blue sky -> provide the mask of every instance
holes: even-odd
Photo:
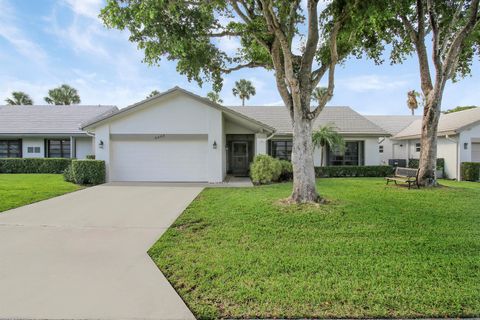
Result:
[[[186,78],[176,72],[174,62],[163,61],[160,67],[151,67],[142,63],[143,53],[128,41],[128,33],[104,28],[97,16],[104,0],[0,0],[0,94],[1,103],[14,89],[28,92],[37,104],[44,104],[43,99],[49,89],[64,83],[70,84],[78,89],[83,104],[114,104],[121,108],[140,100],[153,90],[163,91],[177,85],[204,96],[211,89],[208,83],[202,89],[195,82],[189,83]],[[402,65],[391,66],[387,64],[378,67],[370,61],[351,59],[337,69],[335,95],[330,105],[347,105],[364,114],[409,114],[406,104],[406,91],[420,88],[416,59],[410,58]],[[248,101],[246,105],[281,105],[281,100],[276,90],[272,73],[259,69],[248,69],[226,76],[221,96],[225,105],[237,105],[241,102],[231,93],[235,80],[243,78],[251,80],[257,88],[257,95]],[[473,76],[454,84],[448,83],[443,100],[443,110],[459,105],[480,105],[480,64],[475,62]],[[222,41],[223,50],[232,52],[238,46],[234,38]]]

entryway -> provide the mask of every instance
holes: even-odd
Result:
[[[227,173],[233,176],[240,177],[244,177],[249,175],[249,170],[250,164],[253,160],[254,152],[253,145],[254,147],[254,135],[250,134],[230,134],[226,136],[226,142],[227,150],[226,148],[227,158]]]

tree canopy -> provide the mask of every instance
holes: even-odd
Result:
[[[256,94],[256,90],[251,81],[244,79],[239,79],[241,80],[235,82],[235,86],[232,90],[234,96],[238,96],[242,101],[242,106],[246,105],[245,104],[245,99],[249,101],[250,97]]]
[[[33,105],[33,100],[27,93],[20,91],[15,91],[13,92],[12,93],[12,97],[10,98],[5,99],[5,102],[9,105]]]
[[[151,98],[161,93],[157,90],[153,90],[146,98]]]
[[[223,101],[220,97],[219,93],[212,91],[207,93],[207,98],[213,102],[221,104]]]
[[[48,96],[43,99],[49,104],[60,105],[64,105],[79,104],[81,101],[80,97],[76,89],[66,84],[63,84],[59,87],[55,88],[48,91]]]

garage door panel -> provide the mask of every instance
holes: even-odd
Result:
[[[120,141],[116,140],[112,141],[111,150],[111,181],[207,181],[207,139],[191,139],[187,140],[175,139],[169,140],[165,139],[160,141],[141,141],[124,140]]]
[[[480,162],[480,143],[472,143],[472,162]]]

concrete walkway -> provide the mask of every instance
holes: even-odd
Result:
[[[0,319],[194,319],[193,315],[149,257],[146,252],[202,189],[201,187],[129,186],[104,185],[87,189],[5,212],[0,214]]]

